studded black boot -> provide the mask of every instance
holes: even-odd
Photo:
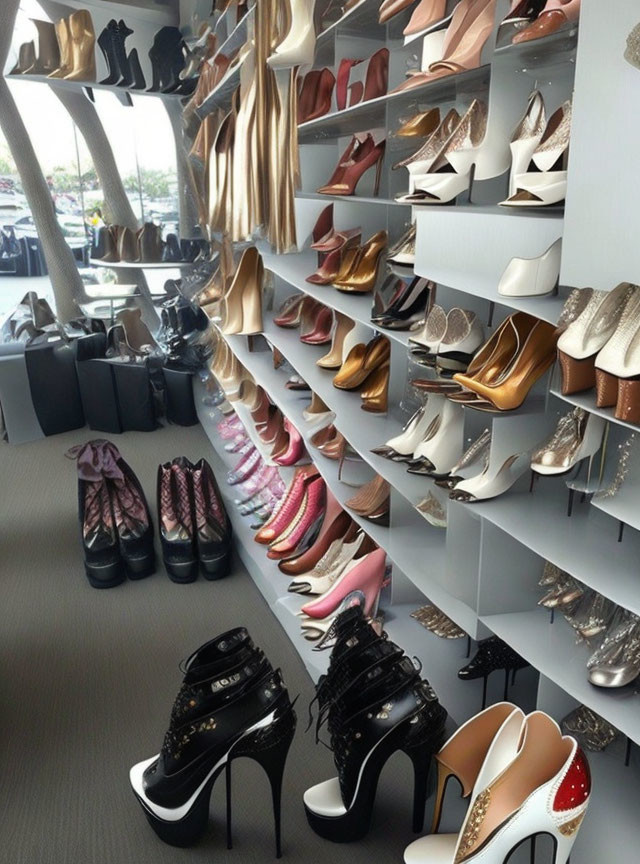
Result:
[[[162,841],[175,846],[189,846],[198,841],[207,828],[211,790],[224,769],[230,785],[232,760],[241,756],[251,758],[262,766],[270,780],[273,798],[277,857],[281,854],[280,827],[280,801],[282,780],[286,758],[295,730],[296,716],[279,671],[274,671],[262,652],[254,646],[245,630],[240,628],[215,639],[198,649],[187,662],[184,680],[173,707],[169,727],[159,754],[133,766],[130,772],[130,782],[150,824]],[[227,805],[228,844],[231,848],[231,830],[230,797],[228,784]]]
[[[338,776],[308,789],[303,798],[309,823],[316,833],[335,842],[351,842],[362,838],[369,829],[379,775],[389,757],[400,749],[412,759],[415,775],[413,825],[415,831],[422,831],[427,790],[427,779],[431,758],[442,742],[447,715],[429,684],[421,678],[420,672],[397,645],[374,631],[360,616],[350,610],[342,614],[337,622],[338,634],[334,651],[340,659],[332,659],[327,676],[319,683],[317,697],[320,709],[319,726],[327,724]]]

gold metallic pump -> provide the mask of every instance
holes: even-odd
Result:
[[[474,392],[480,399],[488,402],[500,411],[514,410],[522,405],[530,389],[553,364],[556,354],[556,345],[559,335],[557,328],[546,322],[534,318],[535,322],[524,342],[519,345],[513,360],[495,380],[487,384],[459,373],[453,378],[464,387]]]
[[[385,336],[377,336],[366,345],[359,343],[352,348],[339,371],[332,381],[335,388],[348,390],[357,388],[379,367],[389,363],[390,355],[390,342]]]
[[[505,319],[482,348],[478,351],[469,365],[464,376],[467,380],[473,380],[478,383],[488,385],[503,373],[516,356],[518,348],[525,341],[537,319],[523,312],[517,312]],[[475,397],[467,391],[461,391],[457,393],[446,393],[452,401],[466,402]],[[454,381],[461,385],[458,379],[458,375],[454,375]]]
[[[377,413],[382,414],[387,412],[388,406],[388,389],[390,373],[390,363],[384,365],[379,367],[371,374],[367,380],[366,385],[361,391],[362,404],[361,409],[371,413]]]
[[[60,52],[60,66],[55,70],[49,74],[48,78],[63,78],[72,71],[71,42],[69,28],[69,23],[67,18],[60,18],[55,25],[55,30]]]
[[[68,17],[70,40],[71,70],[64,76],[64,80],[87,81],[96,81],[95,43],[96,39],[91,14],[86,10],[78,10]]]
[[[243,334],[248,335],[260,333],[263,329],[262,310],[262,288],[264,272],[262,259],[256,248],[252,246],[245,249],[231,284],[223,299],[223,317],[222,332],[226,334]]]
[[[374,235],[361,247],[353,261],[350,271],[344,276],[338,275],[334,281],[334,286],[343,292],[358,293],[367,293],[372,291],[377,279],[378,270],[382,254],[387,245],[388,239],[388,234],[386,230],[381,230]]]
[[[426,137],[432,134],[436,130],[440,123],[440,109],[436,107],[428,110],[422,113],[418,113],[404,122],[392,135],[400,137]]]

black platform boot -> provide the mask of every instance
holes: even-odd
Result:
[[[152,521],[144,492],[138,478],[126,462],[120,455],[117,460],[117,466],[122,473],[122,478],[108,478],[108,487],[121,555],[129,578],[133,580],[145,578],[155,572],[154,534]]]
[[[159,527],[164,563],[171,580],[178,583],[194,582],[198,574],[198,562],[194,523],[193,494],[191,482],[192,464],[185,457],[179,457],[172,462],[159,465],[157,479],[157,502],[159,517]]]
[[[414,794],[413,827],[416,832],[422,830],[427,791],[427,779],[431,758],[441,745],[447,715],[427,681],[421,680],[420,673],[397,645],[375,631],[365,620],[359,608],[343,612],[334,623],[335,644],[328,674],[318,682],[317,697],[320,708],[317,731],[326,723],[329,732],[338,776],[308,789],[304,796],[305,808],[309,823],[316,833],[335,842],[351,842],[362,838],[369,830],[378,778],[388,758],[399,749],[409,755],[414,767]]]
[[[78,478],[78,499],[85,572],[91,586],[95,588],[107,588],[114,587],[125,581],[126,575],[124,563],[121,556],[115,522],[106,481],[102,478],[95,480],[86,480]]]
[[[197,548],[201,572],[207,580],[217,580],[228,575],[231,563],[231,539],[232,529],[212,469],[206,460],[202,459],[191,470],[194,500]]]
[[[216,780],[224,770],[230,784],[232,759],[244,756],[258,762],[268,775],[272,789],[276,834],[276,855],[280,857],[280,804],[282,779],[287,755],[295,730],[295,713],[279,672],[273,671],[263,654],[247,639],[243,640],[241,629],[219,637],[201,648],[188,661],[184,680],[173,708],[169,727],[160,754],[135,765],[130,772],[130,782],[150,824],[162,841],[175,846],[190,846],[197,842],[207,828],[211,793]],[[227,791],[227,842],[231,849],[230,785]],[[219,660],[221,650],[231,639],[234,649]]]

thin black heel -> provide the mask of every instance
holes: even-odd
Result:
[[[264,729],[258,730],[240,741],[230,755],[227,767],[227,836],[228,848],[232,848],[231,823],[231,760],[243,756],[249,758],[256,762],[263,768],[270,782],[273,806],[276,858],[282,858],[281,837],[281,802],[282,784],[287,756],[295,734],[296,716],[294,711],[290,710],[287,714]]]
[[[433,754],[438,748],[434,749],[433,744],[429,743],[412,748],[407,748],[404,752],[410,757],[414,771],[414,788],[412,829],[414,833],[421,833],[424,827],[426,803],[428,790],[428,781]]]

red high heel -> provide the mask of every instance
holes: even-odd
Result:
[[[307,283],[322,285],[332,284],[340,270],[345,256],[359,247],[361,236],[359,231],[345,238],[344,242],[340,247],[327,254],[322,264],[317,271],[306,278]]]
[[[328,344],[331,340],[331,333],[333,325],[333,311],[328,307],[323,307],[319,312],[314,329],[310,332],[300,336],[300,341],[306,344],[317,345]]]
[[[341,61],[339,68],[336,89],[336,102],[339,111],[365,101],[383,96],[387,93],[388,79],[389,49],[381,48],[369,57],[364,84],[360,81],[349,84],[352,68],[366,61],[345,59]]]
[[[313,70],[304,77],[300,89],[298,100],[297,123],[300,124],[314,120],[328,113],[331,108],[332,95],[336,80],[332,72],[327,67],[320,70]]]
[[[382,141],[377,145],[373,143],[372,137],[368,134],[367,139],[371,138],[371,146],[365,154],[362,148],[355,152],[352,160],[342,165],[343,171],[340,178],[317,190],[321,194],[349,196],[354,194],[358,183],[362,176],[372,167],[376,166],[376,172],[373,195],[377,196],[379,192],[386,141]]]
[[[311,248],[316,249],[331,237],[333,237],[335,233],[333,222],[334,216],[334,206],[332,202],[324,208],[319,215],[313,228],[311,236],[312,240],[311,244]]]
[[[326,493],[326,501],[323,520],[319,533],[314,542],[306,552],[297,555],[278,564],[280,571],[288,575],[294,576],[307,572],[313,568],[326,552],[333,541],[344,536],[350,527],[353,521],[349,513],[344,510],[328,487]]]
[[[326,186],[331,186],[341,181],[345,172],[345,167],[368,154],[375,147],[373,138],[369,133],[365,133],[363,138],[359,137],[357,134],[353,136],[346,149],[338,161],[337,165],[327,183]],[[325,187],[321,187],[317,192],[322,192]]]
[[[312,244],[310,247],[319,252],[326,253],[334,251],[344,245],[347,241],[356,239],[359,244],[361,237],[361,227],[339,231],[333,230],[320,242]]]

